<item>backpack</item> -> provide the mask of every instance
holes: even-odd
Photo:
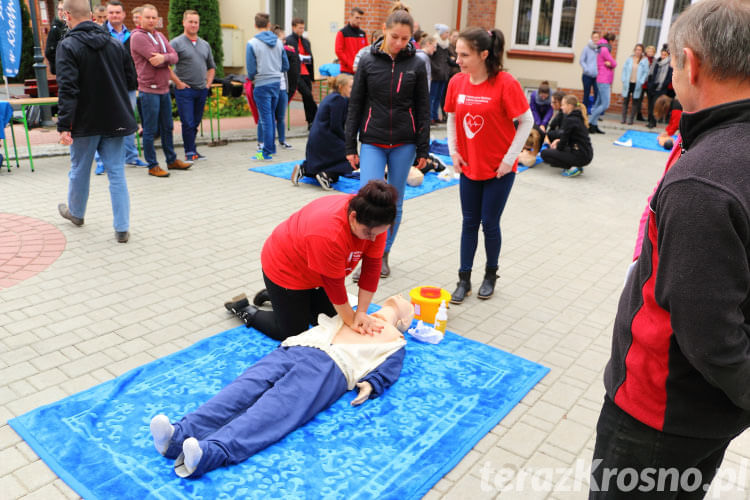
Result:
[[[41,107],[37,105],[26,107],[26,118],[27,124],[29,129],[39,127],[41,126]]]

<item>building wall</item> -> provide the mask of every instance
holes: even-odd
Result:
[[[594,27],[597,0],[579,0],[576,12],[576,19],[573,43],[573,52],[574,56],[572,61],[553,61],[525,58],[504,58],[504,64],[507,70],[528,87],[532,85],[536,85],[542,80],[548,80],[559,87],[569,89],[582,89],[581,68],[579,62],[579,55],[586,44],[590,39],[590,35]],[[514,0],[498,0],[495,20],[495,24],[504,33],[506,40],[506,52],[513,48]]]
[[[468,13],[468,17],[466,20],[466,26],[477,26],[487,30],[495,27],[496,23],[497,5],[499,0],[467,0]]]

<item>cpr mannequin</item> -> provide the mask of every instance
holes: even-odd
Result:
[[[373,335],[361,335],[346,325],[337,317],[331,318],[320,314],[319,325],[301,334],[287,338],[279,347],[261,359],[195,411],[172,424],[166,415],[157,415],[151,420],[150,428],[156,449],[167,458],[175,459],[174,468],[178,476],[195,478],[211,470],[243,461],[297,429],[336,401],[348,390],[358,387],[358,396],[350,403],[355,406],[380,395],[398,379],[405,354],[403,333],[410,325],[414,315],[413,306],[399,294],[387,299],[380,310],[370,315],[382,329]]]

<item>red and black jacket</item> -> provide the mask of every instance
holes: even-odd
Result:
[[[394,59],[380,50],[382,39],[372,46],[371,50],[361,57],[352,87],[346,125],[346,154],[357,154],[357,134],[362,143],[389,146],[404,144],[416,144],[416,158],[427,158],[429,153],[430,116],[429,111],[429,94],[425,64],[416,56],[416,50],[411,42]]]
[[[352,65],[356,55],[362,48],[368,45],[366,34],[362,29],[353,27],[348,24],[337,32],[335,43],[335,52],[339,62],[341,72],[348,73],[354,73]]]
[[[736,436],[750,425],[750,236],[750,159],[741,145],[750,137],[750,99],[717,106],[693,113],[684,113],[680,125],[683,151],[681,156],[665,175],[651,199],[649,217],[640,255],[621,296],[614,327],[612,356],[605,370],[604,382],[608,396],[623,410],[646,425],[671,434],[702,438],[723,438]]]

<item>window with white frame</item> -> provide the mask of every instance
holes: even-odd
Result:
[[[667,43],[668,35],[670,27],[680,13],[686,9],[692,2],[698,0],[646,0],[642,17],[640,39],[645,46],[653,45],[659,50],[663,44]]]
[[[287,33],[291,33],[291,19],[298,17],[307,21],[308,9],[308,0],[266,0],[266,11],[270,13],[271,17],[271,24],[278,24],[283,27]]]
[[[570,52],[572,49],[577,6],[577,0],[516,0],[514,9],[513,48],[519,49]]]

